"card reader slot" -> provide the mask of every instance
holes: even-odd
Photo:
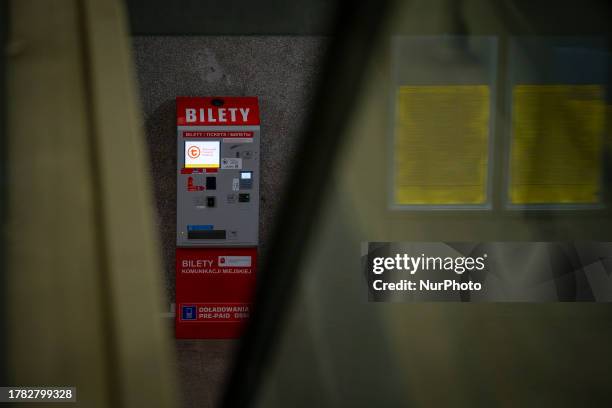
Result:
[[[226,230],[193,230],[188,232],[188,239],[209,239],[222,240],[226,239]]]

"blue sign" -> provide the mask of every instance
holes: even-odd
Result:
[[[181,308],[181,320],[196,320],[196,306],[184,306],[184,304]]]

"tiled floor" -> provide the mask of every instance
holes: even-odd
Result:
[[[222,396],[226,376],[231,368],[233,355],[238,342],[234,340],[176,340],[179,389],[183,402],[183,408],[211,408],[216,407],[219,400]]]

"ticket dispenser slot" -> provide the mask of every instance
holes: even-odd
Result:
[[[212,176],[207,176],[206,179],[206,190],[216,190],[216,177]]]

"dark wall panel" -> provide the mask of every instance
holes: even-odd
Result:
[[[263,0],[255,1],[233,0],[216,1],[210,0],[180,0],[176,1],[148,0],[126,0],[133,35],[293,35],[326,35],[331,30],[329,26],[336,8],[336,0]]]
[[[167,293],[170,301],[174,302],[174,261],[176,217],[176,150],[175,97],[215,95],[235,96],[246,95],[259,97],[262,125],[260,239],[260,249],[265,250],[269,234],[293,157],[297,138],[306,116],[313,87],[318,76],[319,62],[327,40],[321,37],[274,36],[270,37],[216,37],[190,36],[184,37],[133,37],[134,52],[143,110],[146,134],[150,148],[151,169],[158,209],[158,220],[167,281]]]

